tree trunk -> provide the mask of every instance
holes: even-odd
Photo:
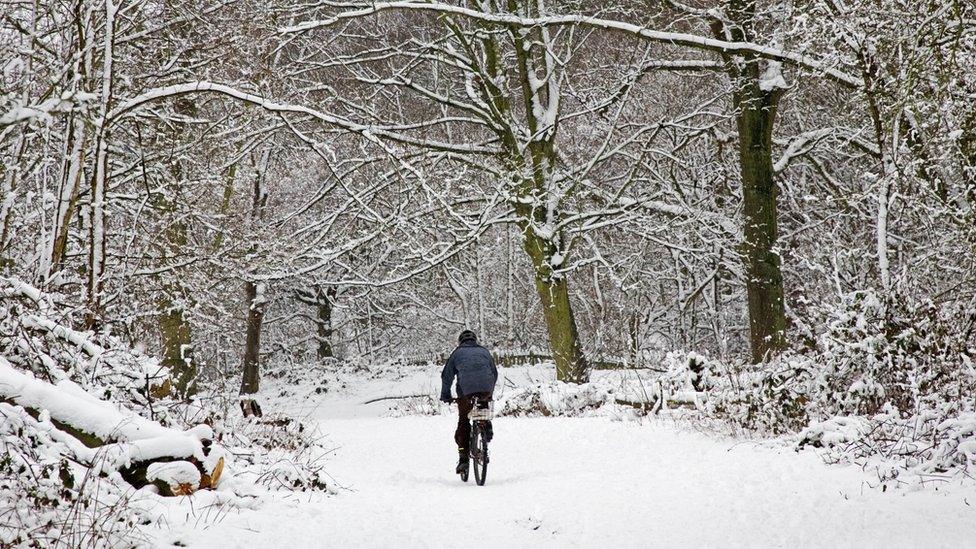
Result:
[[[733,87],[733,97],[739,141],[740,175],[742,183],[744,227],[743,242],[752,360],[758,363],[786,347],[784,289],[780,258],[775,249],[778,236],[777,217],[777,188],[772,158],[772,136],[777,107],[783,92],[780,83],[763,81],[768,79],[761,69],[764,63],[768,71],[777,67],[750,54],[742,56],[723,55]],[[756,6],[755,0],[729,0],[726,6],[727,21],[717,18],[712,21],[712,32],[717,38],[738,41],[752,41]]]
[[[259,378],[260,342],[263,319],[265,308],[265,299],[263,293],[263,284],[247,281],[245,285],[245,294],[248,307],[242,381],[240,393],[242,396],[256,394],[259,389]]]
[[[556,366],[557,379],[564,382],[581,383],[587,382],[589,377],[589,367],[579,343],[578,329],[569,299],[568,284],[564,277],[546,279],[537,273],[536,280],[536,287],[541,299],[549,337],[551,349]]]
[[[317,288],[317,340],[318,344],[317,355],[320,360],[330,358],[334,356],[331,340],[333,335],[332,317],[334,300],[337,294],[337,290],[333,285],[327,289]]]
[[[187,292],[180,276],[172,274],[155,276],[161,288],[161,297],[157,303],[159,317],[158,321],[162,347],[163,364],[171,369],[175,394],[185,398],[195,394],[194,380],[197,373],[192,354],[192,331],[185,314],[184,305],[177,295],[189,300],[193,296]],[[183,254],[188,242],[188,229],[180,214],[178,204],[186,202],[182,192],[186,175],[182,158],[176,157],[169,161],[168,177],[165,182],[164,192],[155,194],[153,200],[155,208],[166,225],[163,234],[164,238],[160,244],[160,262],[165,265],[168,261],[177,261]],[[192,99],[181,99],[174,102],[174,112],[189,119],[197,118],[198,110]]]
[[[20,164],[22,155],[26,147],[27,139],[26,133],[22,132],[12,150],[10,166],[0,166],[0,274],[13,273],[14,261],[10,254],[12,242],[12,234],[11,227],[17,188],[17,182],[20,172]]]
[[[69,156],[63,169],[64,174],[61,178],[58,201],[54,217],[47,258],[47,264],[39,276],[39,280],[46,281],[54,274],[60,271],[62,261],[66,251],[70,225],[77,206],[78,192],[84,169],[84,162],[86,130],[84,123],[79,117],[73,116],[69,127],[67,136]]]
[[[108,215],[106,198],[110,175],[108,156],[110,135],[107,122],[108,118],[109,106],[112,101],[113,79],[115,16],[119,7],[106,0],[105,5],[104,44],[102,66],[101,98],[95,140],[95,164],[91,187],[90,218],[90,236],[87,307],[86,326],[92,328],[102,315],[102,296],[106,263],[106,251]]]
[[[567,252],[558,226],[560,205],[568,192],[553,182],[557,160],[555,139],[560,106],[560,92],[555,74],[557,62],[548,29],[541,27],[529,33],[521,33],[510,30],[520,84],[526,127],[533,138],[522,146],[510,135],[501,135],[513,174],[520,174],[512,180],[518,184],[516,191],[520,199],[515,207],[519,227],[523,234],[523,245],[532,262],[535,285],[541,301],[558,381],[584,383],[589,380],[589,365],[583,353],[569,295],[568,284],[565,275],[555,272],[566,260]],[[526,3],[526,13],[542,14],[542,4]],[[545,71],[544,86],[538,83],[538,69]],[[538,234],[540,229],[553,234]],[[509,2],[510,9],[516,5]]]
[[[264,293],[266,285],[245,279],[245,294],[248,307],[245,348],[242,372],[241,397],[241,408],[245,416],[262,416],[262,411],[256,400],[246,396],[258,394],[259,386],[260,341],[264,314],[267,304]],[[262,219],[267,200],[265,181],[270,155],[270,149],[266,149],[262,154],[257,164],[257,175],[254,180],[251,210],[251,221],[252,225]]]
[[[737,107],[737,119],[743,198],[744,224],[744,245],[752,358],[754,362],[760,362],[786,346],[785,331],[786,327],[783,280],[780,257],[774,249],[778,238],[777,215],[777,187],[775,182],[772,158],[772,132],[778,99],[778,93],[760,90],[756,83],[750,82],[743,85]]]

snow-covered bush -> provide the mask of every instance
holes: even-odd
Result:
[[[575,384],[553,381],[546,383],[539,383],[532,386],[515,388],[506,392],[497,399],[495,413],[499,416],[577,416],[592,413],[607,404],[613,403],[613,394],[607,386],[597,383]]]
[[[740,427],[765,433],[778,434],[793,432],[805,426],[809,421],[812,377],[816,364],[808,357],[786,353],[773,362],[757,366],[741,364],[724,364],[713,361],[713,367],[724,375],[715,377],[719,381],[708,392],[706,410],[717,417],[725,419]]]
[[[855,416],[831,418],[821,422],[815,422],[801,432],[798,447],[810,446],[823,449],[823,457],[830,463],[858,463],[866,469],[875,471],[881,486],[885,487],[961,477],[973,478],[976,471],[976,413],[970,412],[959,413],[932,410],[905,416],[891,406],[887,406],[884,410],[870,417]]]
[[[233,398],[215,396],[206,400],[206,406],[197,401],[186,405],[183,410],[184,417],[213,426],[215,443],[220,445],[216,452],[227,457],[227,474],[234,479],[235,487],[244,484],[259,484],[273,490],[303,491],[312,490],[328,490],[331,484],[325,471],[325,460],[330,450],[323,445],[323,436],[316,427],[280,413],[270,413],[260,417],[243,417]]]
[[[875,414],[888,403],[904,413],[918,409],[920,399],[957,399],[973,394],[973,385],[964,379],[970,357],[975,316],[972,312],[940,307],[930,302],[916,302],[908,297],[882,300],[873,291],[857,291],[844,296],[839,306],[829,312],[827,330],[820,339],[820,348],[814,357],[818,366],[815,383],[818,410],[831,414]]]
[[[976,374],[973,358],[976,316],[966,308],[949,308],[905,298],[885,302],[869,291],[848,293],[837,306],[824,311],[825,329],[813,347],[802,352],[790,351],[762,365],[727,364],[690,353],[670,353],[665,360],[666,371],[657,381],[664,404],[676,395],[695,394],[697,413],[726,420],[735,426],[764,433],[785,434],[800,432],[799,445],[823,448],[828,461],[854,461],[875,467],[882,482],[889,483],[911,471],[915,478],[952,475],[972,475],[976,446],[973,421]]]

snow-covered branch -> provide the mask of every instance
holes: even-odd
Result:
[[[393,132],[379,126],[361,124],[302,105],[277,102],[258,95],[240,90],[229,85],[205,81],[197,81],[151,89],[137,96],[122,101],[108,114],[109,121],[118,122],[123,115],[156,101],[188,94],[213,93],[223,95],[247,103],[254,104],[272,113],[305,115],[326,124],[358,134],[370,141],[375,141],[380,137],[400,143],[437,150],[461,153],[490,154],[497,152],[494,148],[482,146],[460,144],[414,138],[400,133]]]
[[[582,15],[549,15],[534,17],[489,12],[438,2],[403,1],[399,2],[378,2],[353,8],[348,4],[337,4],[340,9],[349,8],[329,18],[308,21],[280,28],[281,33],[300,33],[387,11],[405,10],[458,16],[485,23],[522,28],[572,26],[576,25],[624,33],[649,41],[727,54],[750,54],[777,61],[787,62],[824,75],[848,87],[857,88],[864,84],[860,79],[834,67],[822,60],[799,53],[747,42],[732,42],[690,34],[656,30],[626,22]]]

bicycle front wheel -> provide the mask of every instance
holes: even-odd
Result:
[[[485,484],[489,459],[488,448],[488,442],[486,438],[482,421],[476,421],[472,428],[470,448],[471,452],[472,464],[477,485],[482,486]]]

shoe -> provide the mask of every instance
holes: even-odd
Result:
[[[467,451],[462,451],[459,457],[459,461],[456,468],[456,474],[463,474],[467,472],[469,465],[469,457]]]

